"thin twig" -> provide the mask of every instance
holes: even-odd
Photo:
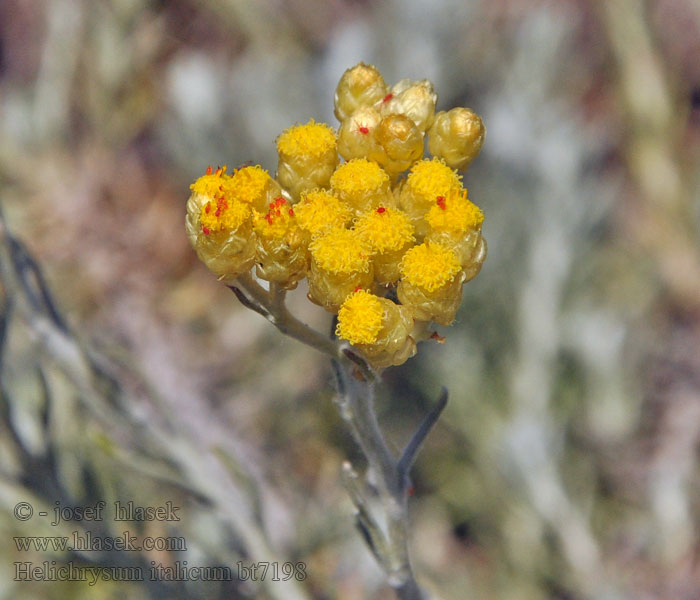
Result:
[[[7,245],[10,252],[10,257],[17,277],[29,301],[36,310],[43,310],[60,330],[67,334],[68,327],[57,309],[40,268],[21,242],[7,232]]]
[[[247,307],[262,315],[283,333],[327,355],[344,363],[349,361],[358,368],[367,381],[373,381],[377,380],[377,375],[362,357],[351,351],[346,343],[328,338],[299,320],[291,314],[284,303],[285,291],[275,284],[271,284],[269,292],[262,287],[250,274],[246,273],[238,277],[236,281],[225,284],[236,293],[236,297]],[[241,290],[245,290],[248,296],[242,298]]]
[[[234,293],[238,299],[245,307],[250,309],[266,318],[269,318],[269,313],[265,309],[249,299],[247,297],[241,289],[233,285],[227,285]]]
[[[399,485],[403,486],[407,488],[409,480],[408,475],[420,448],[429,433],[436,423],[447,404],[448,398],[448,391],[446,387],[443,387],[436,404],[431,411],[427,414],[406,446],[397,465],[397,469],[399,477]]]

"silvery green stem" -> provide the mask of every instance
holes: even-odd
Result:
[[[385,573],[399,600],[426,600],[427,597],[415,581],[408,551],[409,522],[408,507],[409,472],[422,443],[436,422],[447,401],[447,392],[444,388],[436,406],[425,418],[399,458],[394,457],[385,440],[378,422],[374,405],[374,386],[377,376],[364,359],[345,343],[325,336],[301,322],[289,312],[285,304],[285,290],[271,282],[267,291],[248,273],[227,284],[243,304],[266,318],[282,332],[331,357],[337,385],[339,410],[368,463],[368,474],[372,479],[372,485],[362,481],[350,463],[344,463],[342,472],[344,484],[357,510],[356,523],[365,540]],[[378,509],[372,500],[380,500]]]

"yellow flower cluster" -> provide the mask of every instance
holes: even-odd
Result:
[[[341,123],[338,131],[314,120],[288,128],[277,138],[278,164],[274,179],[260,166],[243,167],[228,175],[225,167],[210,169],[190,186],[186,223],[189,238],[200,259],[222,280],[232,280],[254,268],[257,276],[291,290],[306,277],[309,299],[337,316],[336,335],[354,345],[376,368],[400,364],[414,354],[427,322],[453,323],[462,298],[462,284],[478,274],[487,252],[481,232],[483,212],[469,200],[457,170],[466,168],[480,151],[485,131],[479,117],[466,107],[435,114],[437,96],[430,82],[402,80],[390,88],[375,67],[361,63],[343,73],[335,93],[335,113]],[[423,157],[426,139],[433,158]]]

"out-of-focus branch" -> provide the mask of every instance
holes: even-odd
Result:
[[[87,348],[75,337],[62,319],[39,267],[18,239],[11,235],[0,213],[0,290],[3,296],[0,311],[0,343],[4,347],[11,322],[21,324],[33,339],[39,355],[63,372],[74,387],[81,402],[93,421],[105,432],[105,443],[110,445],[109,456],[150,479],[167,483],[191,496],[209,503],[223,522],[228,523],[249,560],[281,564],[280,557],[270,544],[263,526],[255,517],[259,497],[230,477],[232,456],[227,455],[225,464],[218,449],[203,445],[150,389],[147,399],[133,395],[113,380],[101,366],[110,362],[105,356],[97,360],[95,352]],[[39,416],[46,431],[47,449],[38,453],[28,451],[14,425],[10,394],[4,385],[5,379],[0,371],[0,427],[7,429],[15,454],[24,468],[22,482],[32,494],[40,495],[49,505],[58,500],[61,504],[76,505],[81,501],[62,482],[57,472],[51,442],[49,409],[44,406]],[[260,582],[267,596],[276,600],[307,600],[308,596],[297,580],[274,581],[270,578]],[[206,540],[208,547],[215,549],[216,561],[234,555],[227,545]],[[160,583],[155,583],[154,597],[163,597],[169,591]],[[50,401],[46,379],[39,364],[40,383],[45,384],[46,402]],[[127,553],[130,567],[145,558]],[[124,446],[125,439],[133,443],[134,448]],[[115,562],[122,559],[114,555],[108,560]],[[101,536],[108,532],[100,530],[95,535]]]
[[[676,100],[672,69],[667,67],[660,52],[656,50],[650,24],[650,5],[639,0],[622,0],[596,3],[618,66],[620,92],[627,135],[624,153],[638,195],[635,207],[639,213],[636,219],[626,220],[642,251],[651,255],[666,292],[675,309],[691,314],[700,308],[700,255],[698,251],[697,200],[690,191],[697,174],[697,166],[690,161],[679,160],[688,152],[683,135],[687,127],[688,109]],[[672,398],[657,419],[660,433],[655,448],[655,457],[649,473],[648,495],[661,543],[658,548],[663,559],[670,563],[680,560],[690,549],[694,539],[692,485],[697,440],[700,436],[694,403],[688,400],[693,392],[683,391],[680,377],[673,389],[664,393]],[[675,354],[673,336],[669,335],[658,350],[658,356]],[[671,321],[670,328],[677,329],[678,325]]]
[[[700,256],[697,251],[698,235],[694,214],[695,207],[690,192],[691,178],[696,176],[696,172],[683,172],[680,159],[682,136],[688,115],[687,109],[677,105],[670,79],[673,71],[666,68],[660,55],[655,49],[650,30],[648,4],[640,0],[595,3],[606,31],[619,74],[622,111],[626,133],[624,155],[638,193],[636,214],[625,220],[642,247],[656,261],[659,274],[670,295],[681,306],[691,308],[700,306]]]

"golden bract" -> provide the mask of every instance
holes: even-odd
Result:
[[[466,169],[479,153],[483,144],[485,133],[485,129],[481,118],[470,109],[466,108],[455,108],[447,112],[441,112],[436,115],[428,134],[428,148],[432,154],[445,160],[446,164],[453,168],[461,170]]]
[[[343,121],[359,108],[365,106],[370,106],[381,100],[387,93],[387,85],[379,72],[374,66],[361,63],[345,71],[338,84],[335,94],[335,114],[339,121]]]

